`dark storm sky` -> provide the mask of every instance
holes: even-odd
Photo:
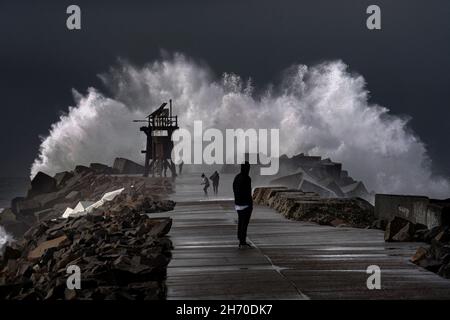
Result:
[[[0,176],[27,176],[30,166],[38,151],[39,135],[46,135],[50,126],[69,105],[73,105],[71,87],[84,92],[88,86],[102,86],[96,74],[105,72],[120,56],[138,65],[160,57],[160,49],[182,52],[209,65],[216,74],[226,71],[253,78],[256,84],[263,85],[276,79],[282,70],[294,63],[310,64],[330,59],[341,59],[367,80],[372,101],[390,108],[394,114],[404,114],[412,117],[411,127],[427,144],[436,170],[450,175],[450,149],[448,144],[450,111],[450,1],[446,0],[309,0],[269,0],[136,1],[100,1],[62,0],[48,1],[0,0]],[[382,30],[373,32],[365,29],[366,9],[369,4],[378,4],[382,10]],[[66,30],[66,7],[71,4],[78,4],[82,10],[82,30],[74,32]]]

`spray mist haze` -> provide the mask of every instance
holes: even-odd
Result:
[[[108,96],[91,87],[84,95],[74,91],[76,104],[51,127],[49,135],[43,139],[38,157],[32,165],[31,176],[41,171],[51,174],[65,170],[71,170],[77,164],[87,165],[92,162],[111,163],[115,157],[125,157],[139,162],[143,161],[141,151],[144,145],[144,139],[133,119],[142,119],[163,102],[173,98],[175,111],[182,127],[189,129],[195,120],[202,120],[205,128],[212,127],[224,130],[228,128],[280,129],[280,154],[294,155],[301,152],[330,158],[334,161],[341,162],[350,175],[365,182],[369,189],[377,192],[419,194],[425,194],[436,197],[449,197],[449,182],[443,177],[433,177],[430,170],[431,163],[424,144],[408,127],[408,119],[391,115],[387,108],[369,103],[365,80],[360,76],[349,72],[347,65],[340,61],[332,61],[313,66],[295,65],[285,70],[281,81],[256,94],[251,82],[233,74],[225,74],[218,78],[206,67],[195,62],[180,54],[138,67],[122,61],[108,72],[100,76],[107,89]]]

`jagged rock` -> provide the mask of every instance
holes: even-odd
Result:
[[[168,233],[172,225],[172,220],[164,219],[163,220],[157,219],[151,219],[147,220],[151,224],[151,228],[147,231],[152,236],[162,237]]]
[[[346,196],[351,197],[360,197],[366,199],[370,198],[370,195],[365,186],[363,182],[359,181],[352,184],[344,186],[341,187],[342,191]]]
[[[441,230],[433,239],[443,243],[445,242],[449,242],[450,240],[450,232],[449,232],[445,230]]]
[[[305,191],[318,193],[323,197],[333,198],[336,197],[362,198],[371,201],[373,196],[368,193],[363,183],[356,181],[349,176],[348,172],[342,170],[342,164],[331,161],[331,159],[323,159],[318,156],[311,156],[302,154],[298,154],[290,158],[286,155],[282,155],[279,159],[280,168],[279,173],[269,183],[299,189]],[[254,173],[261,163],[252,166]]]
[[[437,273],[443,277],[450,278],[450,229],[446,226],[439,226],[425,232],[425,238],[431,245],[427,248],[419,248],[411,261],[433,272]]]
[[[56,182],[56,186],[59,188],[60,188],[66,184],[74,175],[74,173],[66,171],[62,172],[60,172],[55,175],[54,178]]]
[[[114,160],[113,169],[119,174],[143,174],[144,172],[144,168],[143,166],[132,161],[124,158],[117,158]]]
[[[92,169],[86,166],[81,165],[77,165],[74,170],[74,173],[77,175],[82,175],[88,173],[92,173],[93,171]]]
[[[338,197],[346,197],[346,195],[341,189],[340,185],[332,178],[328,177],[318,181],[318,184],[323,186],[329,190],[333,191],[336,195]],[[356,197],[361,195],[352,195],[349,197]]]
[[[395,241],[393,239],[396,234],[406,226],[408,225],[409,221],[400,217],[395,216],[389,223],[388,223],[386,228],[384,237],[385,241]]]
[[[414,255],[411,259],[412,262],[415,263],[416,263],[421,260],[425,258],[428,253],[428,251],[427,249],[423,247],[419,247]]]
[[[400,229],[391,239],[393,241],[404,242],[411,241],[413,238],[414,232],[415,232],[413,224],[410,222],[408,222],[405,226]]]
[[[442,227],[441,226],[437,226],[433,228],[426,232],[425,231],[424,237],[424,241],[430,243],[432,239],[433,239],[442,231]]]
[[[420,237],[426,232],[427,228],[426,226],[419,223],[412,223],[405,219],[399,217],[395,217],[387,226],[385,232],[385,240],[388,241],[406,242],[411,241],[417,241],[418,237]]]
[[[46,241],[42,243],[37,247],[28,253],[28,260],[33,261],[38,259],[41,258],[46,251],[47,250],[52,248],[56,248],[63,244],[68,240],[67,236],[64,235],[54,239]]]
[[[28,192],[28,198],[41,194],[46,193],[52,192],[56,190],[56,180],[48,175],[42,172],[38,172],[31,182],[31,187]]]

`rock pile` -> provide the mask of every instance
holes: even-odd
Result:
[[[0,260],[0,299],[30,299],[35,300],[60,299],[162,299],[166,296],[164,283],[166,267],[170,260],[171,241],[165,236],[171,228],[171,219],[152,219],[142,212],[148,209],[159,211],[173,208],[173,202],[168,201],[156,203],[146,200],[141,203],[142,207],[138,208],[114,201],[110,204],[110,208],[101,208],[86,216],[59,220],[50,220],[42,222],[29,230],[21,242],[5,248],[3,256]],[[79,266],[81,273],[81,289],[71,289],[67,286],[68,266]],[[122,211],[125,207],[129,210]]]
[[[115,175],[116,170],[105,165],[96,163],[89,166],[77,166],[72,172],[62,172],[51,177],[40,171],[31,182],[31,186],[26,197],[13,199],[10,207],[0,214],[0,223],[19,240],[6,246],[0,256],[0,299],[31,299],[35,300],[56,299],[163,299],[165,295],[164,279],[172,245],[166,235],[171,227],[171,219],[158,219],[149,217],[150,213],[172,210],[175,203],[169,200],[163,200],[172,190],[172,181],[164,178],[149,178]],[[96,206],[85,215],[64,219],[60,217],[67,207],[73,208],[76,204],[94,202],[116,189],[122,189],[121,193]],[[81,289],[72,289],[67,284],[69,266],[79,268],[81,280]]]
[[[428,270],[438,274],[443,277],[450,279],[450,228],[446,219],[442,219],[445,224],[428,229],[425,225],[418,223],[414,223],[402,217],[396,216],[387,223],[385,230],[385,241],[390,242],[420,242],[429,243],[428,247],[423,246],[419,247],[414,255],[411,259],[412,262]]]
[[[291,189],[281,186],[276,186],[272,187],[261,187],[255,188],[253,195],[255,203],[266,205],[275,209],[288,218],[298,220],[314,222],[325,225],[340,226],[349,226],[363,228],[369,227],[375,219],[373,206],[365,200],[360,198],[322,198],[317,193],[311,192],[305,192],[295,189]]]
[[[450,228],[447,226],[439,226],[423,232],[422,240],[430,244],[430,247],[419,247],[411,260],[414,263],[428,270],[438,274],[443,277],[450,279]]]
[[[369,192],[362,181],[358,181],[352,178],[347,171],[342,169],[342,164],[334,162],[329,158],[323,159],[319,156],[309,156],[302,153],[290,157],[283,155],[279,157],[279,168],[278,173],[274,176],[268,176],[265,178],[259,175],[260,169],[265,166],[260,161],[259,156],[257,156],[257,164],[252,165],[250,173],[252,179],[259,184],[264,185],[284,186],[293,189],[298,189],[304,192],[314,192],[318,194],[323,198],[361,198],[373,203],[374,198],[374,194]],[[230,168],[224,165],[223,172],[229,172]],[[250,154],[246,154],[246,160],[249,159]]]
[[[398,242],[419,241],[423,241],[427,228],[425,225],[418,223],[413,223],[401,217],[396,216],[388,222],[385,228],[385,241],[390,242]]]
[[[125,187],[124,197],[140,194],[140,199],[135,198],[129,206],[146,206],[152,211],[150,202],[159,200],[159,195],[166,195],[172,191],[172,184],[169,179],[161,178],[147,178],[136,176],[129,176],[113,175],[117,170],[102,164],[94,163],[89,166],[77,166],[72,172],[61,172],[52,177],[40,172],[33,178],[27,196],[13,199],[11,203],[11,208],[5,209],[0,215],[0,222],[15,238],[19,238],[32,226],[38,222],[54,218],[60,217],[68,207],[73,208],[81,201],[88,201],[93,202],[98,201],[105,193]]]

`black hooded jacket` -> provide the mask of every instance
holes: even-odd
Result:
[[[233,185],[233,189],[235,201],[235,205],[246,205],[253,206],[252,192],[251,183],[251,179],[248,172],[249,170],[244,169],[234,178]]]

